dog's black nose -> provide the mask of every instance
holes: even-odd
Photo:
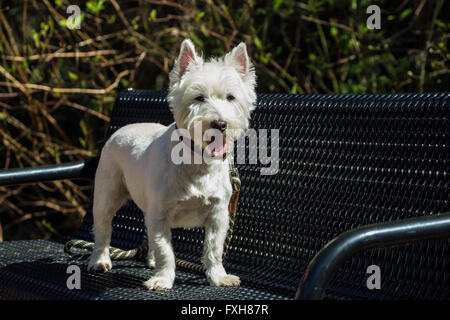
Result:
[[[221,120],[215,120],[211,122],[211,128],[217,129],[223,132],[225,131],[227,127],[227,123],[225,121]]]

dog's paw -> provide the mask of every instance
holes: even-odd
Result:
[[[173,285],[173,281],[172,281],[167,277],[155,276],[144,282],[144,285],[148,290],[157,291],[168,289],[171,289]]]
[[[92,256],[88,264],[88,270],[91,271],[107,272],[111,270],[112,268],[112,264],[109,255],[101,255],[100,257],[96,257]]]
[[[212,286],[231,287],[241,286],[240,285],[240,278],[237,276],[228,274],[228,275],[222,277],[218,279],[218,280],[211,283]]]

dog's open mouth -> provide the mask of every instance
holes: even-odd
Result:
[[[212,157],[218,157],[223,156],[226,152],[226,140],[225,136],[222,136],[222,139],[218,139],[216,142],[215,136],[212,136],[207,142],[210,152]]]

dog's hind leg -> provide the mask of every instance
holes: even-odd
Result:
[[[114,167],[110,164],[109,168],[105,168],[100,162],[96,175],[95,182],[93,210],[94,225],[93,229],[95,240],[95,246],[88,265],[88,270],[93,270],[106,272],[110,270],[112,267],[109,251],[112,229],[112,220],[115,214],[128,199],[128,192],[124,184],[120,170]]]

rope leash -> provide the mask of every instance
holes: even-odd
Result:
[[[224,259],[232,237],[237,209],[237,205],[241,184],[238,171],[233,165],[231,161],[229,170],[231,183],[232,187],[232,196],[231,196],[228,208],[229,214],[229,227],[226,238],[224,242],[223,257]],[[70,260],[83,261],[89,258],[94,247],[94,243],[83,240],[78,240],[74,239],[69,241],[65,244],[64,251],[69,257]],[[113,247],[110,247],[110,256],[111,260],[131,260],[145,258],[148,252],[148,240],[146,236],[140,247],[129,250],[125,250]],[[201,273],[205,271],[204,267],[202,265],[181,259],[176,258],[175,261],[177,267],[184,268]],[[87,253],[80,253],[72,252],[71,248],[76,248],[84,251]]]

